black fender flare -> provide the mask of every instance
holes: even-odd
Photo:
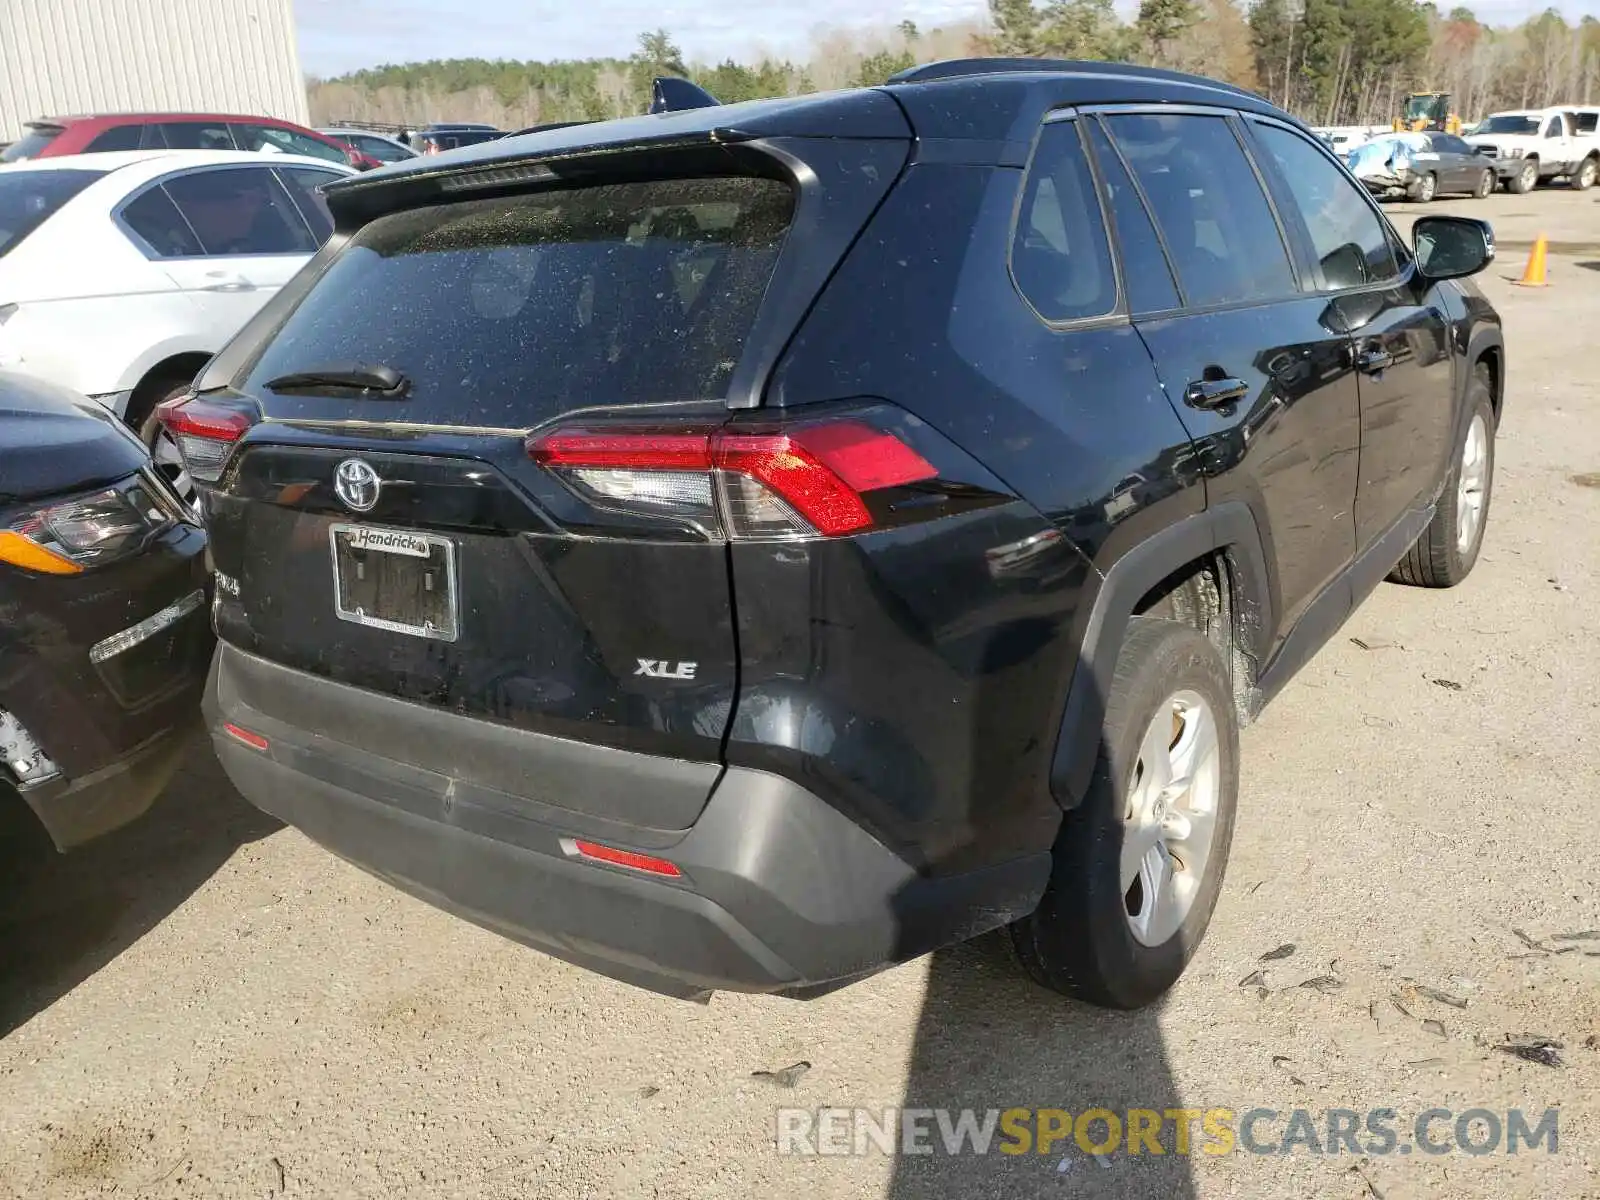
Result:
[[[1274,625],[1273,603],[1263,543],[1255,516],[1244,501],[1229,501],[1183,519],[1124,552],[1105,572],[1086,615],[1079,618],[1078,657],[1069,686],[1051,769],[1050,786],[1055,799],[1065,810],[1075,807],[1085,796],[1099,755],[1105,703],[1130,619],[1139,601],[1162,580],[1186,564],[1225,549],[1228,555],[1236,646],[1259,665],[1263,662]]]
[[[1458,394],[1463,412],[1459,424],[1465,426],[1465,400],[1475,366],[1491,349],[1496,353],[1498,364],[1495,394],[1493,400],[1497,422],[1503,419],[1507,364],[1503,333],[1499,326],[1492,325],[1481,325],[1470,334],[1462,362],[1463,370]]]

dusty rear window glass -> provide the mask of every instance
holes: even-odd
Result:
[[[642,403],[722,397],[773,272],[794,205],[790,187],[777,181],[746,176],[620,184],[435,206],[385,216],[359,231],[269,343],[242,386],[259,395],[268,379],[329,364],[356,362],[388,365],[408,377],[405,419],[525,426],[580,405]]]

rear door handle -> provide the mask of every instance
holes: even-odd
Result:
[[[1244,380],[1230,377],[1212,380],[1208,379],[1192,381],[1187,385],[1184,394],[1184,402],[1194,408],[1209,410],[1233,403],[1245,397],[1249,391],[1249,386]]]
[[[241,292],[253,290],[254,286],[248,279],[236,273],[217,271],[206,272],[207,283],[203,286],[203,290],[215,292]]]
[[[1359,353],[1356,360],[1357,369],[1364,373],[1375,374],[1392,365],[1395,360],[1393,354],[1384,349],[1375,347]]]

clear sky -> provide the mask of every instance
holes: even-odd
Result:
[[[557,59],[629,55],[640,32],[665,27],[692,60],[715,61],[725,57],[749,58],[764,49],[779,55],[804,56],[818,30],[828,27],[888,27],[908,18],[926,28],[984,16],[984,0],[683,0],[295,0],[303,71],[324,77],[382,63],[457,57]],[[1465,0],[1481,19],[1494,24],[1515,23],[1548,6],[1539,0]],[[1600,12],[1600,0],[1567,0],[1557,5],[1569,20]],[[1118,9],[1135,8],[1138,0],[1119,0]],[[1453,7],[1455,0],[1436,0],[1442,10]]]

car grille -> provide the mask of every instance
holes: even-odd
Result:
[[[1480,144],[1477,148],[1478,154],[1489,157],[1494,158],[1498,157],[1498,147],[1493,145],[1486,145]]]

